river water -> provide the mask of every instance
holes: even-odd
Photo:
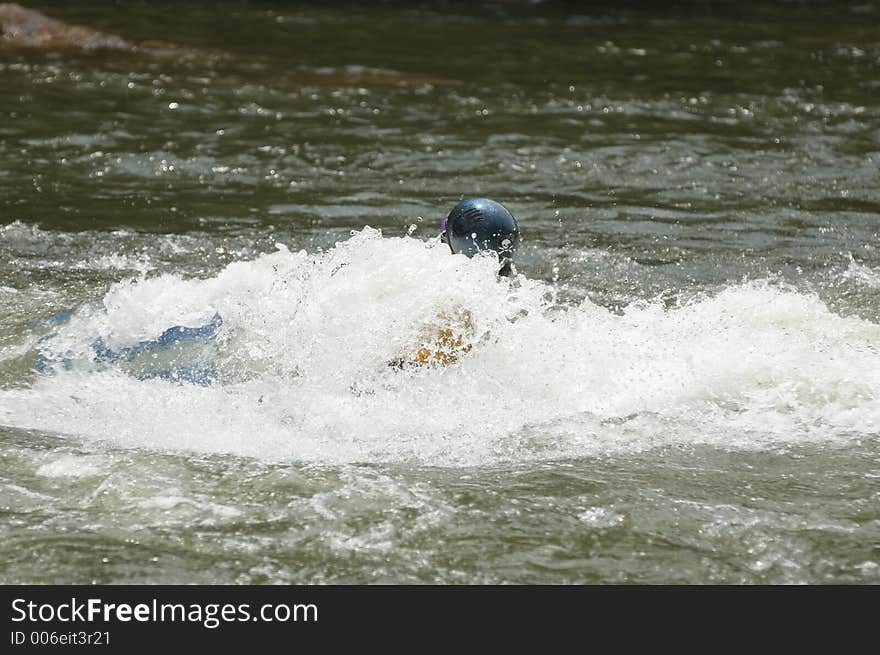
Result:
[[[784,3],[566,8],[545,5],[425,8],[247,3],[34,4],[54,18],[120,36],[137,47],[119,50],[0,47],[0,581],[19,583],[879,583],[880,563],[880,4],[862,1],[811,6]],[[523,234],[516,279],[498,279],[492,259],[452,256],[437,237],[440,220],[459,199],[478,194],[501,200],[517,215]],[[431,319],[451,307],[467,307],[479,337],[473,349],[448,368],[389,368]],[[178,328],[205,330],[196,354],[173,350],[155,356],[211,361],[210,379],[137,374],[118,355]]]

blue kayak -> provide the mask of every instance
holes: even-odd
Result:
[[[177,382],[204,385],[214,384],[219,378],[216,364],[219,351],[217,340],[218,331],[223,322],[219,314],[215,314],[209,323],[196,327],[176,326],[168,328],[155,339],[141,341],[131,346],[115,349],[108,347],[103,338],[99,337],[90,343],[88,356],[69,352],[59,355],[41,349],[38,355],[36,369],[42,373],[52,373],[60,367],[65,370],[99,370],[118,369],[138,379],[164,379]],[[56,326],[64,324],[74,314],[73,309],[44,320],[43,325]],[[41,337],[40,343],[46,343],[53,337],[54,333]]]

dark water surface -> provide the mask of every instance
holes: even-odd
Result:
[[[648,5],[403,8],[394,6],[273,3],[75,3],[29,4],[55,18],[124,37],[132,49],[24,48],[0,40],[0,580],[7,582],[596,582],[623,583],[880,582],[880,9],[877,2]],[[517,215],[524,235],[516,281],[495,281],[491,262],[451,257],[436,240],[440,220],[459,198],[474,195],[496,197]],[[223,319],[209,353],[218,378],[208,386],[144,376],[100,361],[98,344],[118,353],[176,326],[195,328]],[[418,340],[419,325],[457,304],[472,311],[479,339],[470,353],[448,369],[392,371],[384,363]]]

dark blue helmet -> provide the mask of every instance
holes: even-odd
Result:
[[[453,253],[460,253],[470,257],[481,251],[491,250],[497,253],[502,266],[500,275],[510,275],[513,256],[519,241],[519,229],[515,218],[503,205],[490,199],[482,198],[472,198],[464,200],[454,207],[443,224],[445,238]]]

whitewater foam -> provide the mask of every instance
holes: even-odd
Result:
[[[139,276],[113,285],[100,303],[82,306],[39,347],[48,358],[88,361],[96,338],[118,349],[157,337],[171,326],[198,327],[219,314],[223,322],[217,333],[219,381],[207,387],[134,377],[117,368],[61,367],[24,388],[0,390],[0,424],[56,432],[117,446],[236,454],[267,459],[326,463],[411,461],[439,465],[467,465],[632,451],[672,444],[711,443],[733,448],[779,447],[803,442],[876,438],[880,421],[880,326],[858,318],[835,315],[818,297],[767,281],[749,282],[691,298],[670,309],[660,302],[635,302],[615,313],[586,300],[575,306],[558,306],[554,286],[524,278],[498,279],[493,257],[457,258],[436,241],[384,237],[369,227],[324,253],[279,251],[230,264],[212,279],[185,279],[178,275]],[[467,307],[474,323],[475,347],[449,368],[393,368],[387,362],[413,349],[422,330],[450,307]]]
[[[847,269],[843,271],[842,278],[846,280],[851,280],[870,289],[880,289],[880,272],[868,266],[855,261],[850,254],[850,260]]]

